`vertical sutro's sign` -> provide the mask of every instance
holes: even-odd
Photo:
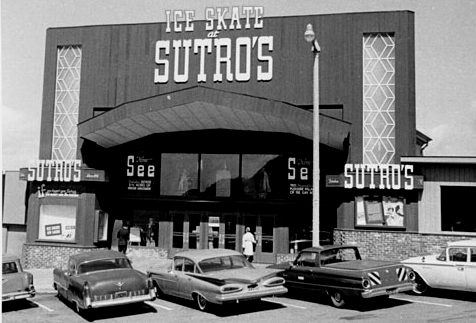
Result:
[[[288,172],[287,177],[289,184],[289,195],[304,195],[311,196],[313,191],[312,180],[312,159],[305,157],[288,157],[287,164],[288,168]]]
[[[185,83],[192,81],[200,83],[232,81],[245,82],[254,79],[258,81],[271,81],[273,76],[273,36],[260,35],[256,36],[252,34],[252,30],[264,28],[264,7],[245,6],[227,8],[229,7],[205,8],[205,29],[208,38],[197,39],[187,37],[196,30],[194,22],[195,14],[194,10],[182,10],[166,11],[166,33],[176,33],[178,38],[173,40],[157,40],[155,48],[155,61],[154,82],[158,84],[165,84],[171,81],[178,83]],[[197,75],[190,75],[190,66],[199,66]],[[230,31],[242,31],[239,37],[230,37]],[[214,71],[212,75],[207,75],[207,71]]]
[[[153,191],[154,187],[155,175],[155,166],[153,158],[148,157],[141,155],[128,155],[127,158],[127,178],[128,184],[127,189],[131,191]]]

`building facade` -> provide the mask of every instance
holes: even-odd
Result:
[[[303,36],[308,24],[312,24],[321,47],[319,79],[321,204],[320,217],[321,243],[348,241],[343,238],[345,230],[363,229],[367,234],[388,228],[392,232],[417,232],[419,227],[418,206],[424,183],[422,173],[412,165],[400,163],[401,157],[418,155],[415,109],[414,13],[408,11],[361,13],[290,17],[265,17],[263,7],[231,7],[225,16],[221,8],[207,8],[206,20],[194,21],[192,11],[170,11],[165,23],[50,28],[47,32],[39,160],[22,170],[23,179],[29,181],[27,242],[24,249],[27,266],[50,266],[72,251],[115,247],[117,229],[125,222],[131,229],[131,247],[170,256],[179,250],[220,247],[241,250],[241,238],[246,227],[250,227],[258,241],[255,260],[274,263],[281,255],[291,254],[294,241],[310,239],[312,224],[313,54]],[[378,223],[383,206],[394,210],[395,218],[393,225]]]

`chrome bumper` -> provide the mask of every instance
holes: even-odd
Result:
[[[217,295],[215,299],[217,303],[232,302],[244,301],[249,300],[257,299],[266,297],[270,297],[284,294],[288,292],[287,288],[280,286],[281,287],[268,288],[254,291],[246,292],[240,292],[236,293],[224,294]]]
[[[155,292],[152,288],[149,292],[149,294],[133,296],[127,296],[119,298],[103,300],[92,301],[88,299],[85,303],[86,303],[86,308],[98,308],[112,306],[127,304],[134,303],[138,302],[151,301],[155,300],[156,296]]]
[[[2,296],[2,302],[5,301],[11,301],[16,300],[29,298],[34,297],[36,293],[35,290],[31,290],[33,291],[24,291],[20,292],[10,293],[3,295]]]
[[[361,296],[364,298],[378,297],[379,296],[391,295],[408,291],[411,291],[413,288],[413,283],[409,282],[410,283],[401,284],[390,286],[381,287],[373,288],[369,290],[366,290],[361,293]]]

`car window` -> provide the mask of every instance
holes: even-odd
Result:
[[[181,271],[183,270],[183,266],[184,260],[183,258],[176,258],[174,261],[174,267],[173,267],[175,271]]]
[[[350,261],[359,260],[357,253],[356,255],[356,250],[353,248],[341,248],[343,249],[339,249],[336,256],[336,259],[342,262],[345,261]]]
[[[470,262],[475,263],[476,263],[476,248],[470,248],[471,257],[470,258]]]
[[[6,274],[17,273],[18,271],[18,269],[15,262],[9,262],[7,263],[3,263],[2,270],[2,274]]]
[[[296,264],[297,266],[314,267],[316,266],[316,253],[312,252],[301,252],[296,260]]]
[[[246,268],[253,268],[251,264],[241,255],[236,255],[232,256],[228,256],[211,258],[203,260],[198,264],[203,273],[214,271],[233,269]]]
[[[467,248],[464,248],[461,247],[457,248],[449,248],[448,252],[449,260],[449,261],[454,262],[466,262],[467,260]]]
[[[191,273],[195,272],[195,265],[191,260],[187,259],[186,258],[184,264],[183,268],[183,271],[186,272],[191,272]]]
[[[106,270],[113,270],[118,269],[131,268],[130,263],[126,258],[113,258],[111,259],[104,259],[87,262],[80,264],[78,268],[78,274],[82,274]]]

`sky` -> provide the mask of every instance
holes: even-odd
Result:
[[[22,167],[28,167],[29,161],[38,159],[45,51],[46,29],[52,27],[159,22],[165,21],[165,10],[195,10],[195,21],[204,19],[205,7],[222,7],[246,5],[264,6],[264,17],[357,12],[408,10],[415,12],[416,118],[417,129],[433,139],[424,152],[425,156],[476,156],[476,0],[295,0],[290,7],[289,0],[237,0],[233,1],[161,0],[1,0],[1,83],[2,171],[17,170]]]

